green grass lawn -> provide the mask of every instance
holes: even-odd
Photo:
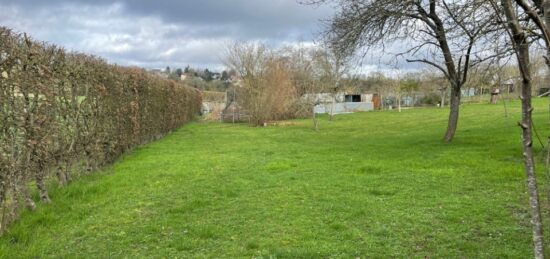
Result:
[[[65,188],[52,189],[53,204],[40,206],[35,213],[26,213],[0,240],[0,256],[6,258],[52,257],[59,258],[153,257],[158,258],[345,258],[366,257],[531,258],[531,232],[521,152],[520,131],[517,123],[520,114],[519,101],[509,105],[510,117],[504,118],[502,105],[471,104],[463,106],[456,140],[450,144],[441,143],[448,113],[446,109],[420,109],[338,115],[332,123],[322,118],[320,132],[313,131],[310,120],[291,121],[291,125],[256,128],[241,124],[191,123],[157,142],[141,147],[126,155],[111,167],[93,175],[83,177]],[[535,101],[536,125],[544,142],[548,131],[547,99]],[[538,156],[541,161],[541,146],[535,141]],[[540,183],[544,180],[543,168],[539,165]]]

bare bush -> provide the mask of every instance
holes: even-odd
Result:
[[[239,97],[239,104],[250,114],[252,123],[256,125],[261,125],[271,120],[277,120],[295,118],[296,116],[295,104],[298,99],[298,93],[295,84],[292,79],[292,72],[289,64],[289,60],[260,44],[254,44],[238,43],[230,46],[226,59],[226,65],[236,70],[239,74],[242,81],[237,87],[237,93]]]

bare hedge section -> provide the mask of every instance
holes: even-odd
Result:
[[[0,26],[0,214],[0,232],[12,220],[16,218],[21,203],[32,209],[36,208],[28,188],[30,183],[36,184],[41,202],[50,202],[45,178],[55,174],[60,184],[65,185],[75,173],[88,172],[110,163],[127,150],[160,137],[190,120],[201,110],[201,95],[199,91],[148,73],[138,68],[129,68],[111,65],[96,57],[75,53],[69,53],[55,46],[31,40],[25,35],[18,34]]]

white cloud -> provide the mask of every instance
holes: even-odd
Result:
[[[319,19],[328,17],[333,12],[329,7],[315,8],[300,5],[294,0],[260,1],[254,0],[204,1],[138,1],[119,0],[115,3],[105,0],[90,1],[78,0],[71,1],[67,0],[0,0],[0,24],[31,35],[35,39],[50,42],[70,50],[97,55],[112,63],[152,68],[177,67],[182,68],[188,65],[199,68],[223,69],[222,59],[225,52],[225,46],[230,42],[247,40],[266,43],[273,46],[312,46],[320,24]],[[388,58],[384,56],[384,63],[374,58],[368,58],[355,66],[358,72],[367,72],[385,69]]]

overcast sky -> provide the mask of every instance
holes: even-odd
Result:
[[[219,71],[225,68],[222,61],[227,45],[235,41],[259,41],[275,47],[283,45],[300,44],[310,44],[317,40],[322,28],[322,20],[330,19],[336,11],[332,6],[311,6],[298,4],[298,0],[117,0],[0,0],[0,25],[9,27],[17,31],[27,33],[37,40],[53,43],[69,50],[93,54],[104,58],[109,62],[127,66],[132,65],[148,68],[183,68],[188,65],[201,69],[206,68]],[[373,71],[394,71],[384,66],[391,58],[387,55],[382,57],[379,51],[373,51],[371,55],[361,60],[361,64],[353,64],[353,73],[367,73]],[[403,71],[416,69],[413,64],[399,62]]]
[[[113,1],[99,0],[94,1],[72,0],[0,0],[0,25],[9,27],[20,32],[26,32],[38,40],[54,43],[67,49],[98,55],[113,63],[124,65],[135,65],[149,68],[182,67],[189,65],[200,68],[223,68],[221,61],[225,47],[229,42],[254,40],[261,41],[274,46],[303,42],[308,43],[314,41],[320,31],[320,20],[330,18],[334,10],[328,6],[316,7],[300,5],[296,0],[126,0]]]

